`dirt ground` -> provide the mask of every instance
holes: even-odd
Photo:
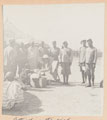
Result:
[[[69,79],[69,85],[62,85],[62,83],[56,83],[47,87],[48,88],[32,88],[26,91],[24,95],[25,99],[26,100],[22,103],[16,106],[10,110],[3,110],[3,114],[8,115],[34,115],[36,116],[43,115],[68,116],[78,116],[99,116],[103,114],[103,88],[100,88],[99,85],[100,81],[103,79],[102,72],[101,73],[102,67],[99,59],[96,68],[95,76],[96,74],[95,82],[95,86],[93,87],[85,87],[82,83],[81,85],[82,80],[81,78],[81,74],[79,70],[78,61],[75,59],[74,61],[71,69],[72,73]],[[61,81],[62,82],[62,78],[61,79],[60,77]]]

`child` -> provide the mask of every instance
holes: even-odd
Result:
[[[11,72],[7,72],[5,78],[5,80],[3,84],[3,107],[2,105],[3,109],[9,109],[13,108],[16,103],[20,103],[24,101],[23,92],[23,87],[21,83],[18,79],[14,79],[13,74]]]

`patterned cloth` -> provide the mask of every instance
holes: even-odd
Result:
[[[14,107],[15,103],[19,103],[24,101],[23,92],[21,84],[17,81],[13,81],[11,82],[7,80],[8,81],[4,81],[3,88],[3,109],[12,109],[10,108]]]
[[[61,67],[62,67],[62,71],[60,72],[64,75],[68,75],[71,74],[70,63],[68,62],[62,62]]]

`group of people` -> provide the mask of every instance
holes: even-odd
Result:
[[[88,39],[86,42],[86,40],[82,40],[81,42],[82,46],[80,49],[79,60],[80,70],[82,74],[83,83],[85,83],[87,79],[88,76],[89,85],[86,87],[91,87],[92,84],[94,87],[94,83],[95,75],[94,75],[97,59],[97,49],[93,46],[93,42],[92,39]],[[87,42],[87,46],[86,44]]]
[[[33,42],[30,44],[24,45],[24,43],[21,43],[20,45],[15,42],[15,40],[11,40],[10,39],[9,44],[4,50],[4,75],[8,72],[13,72],[11,73],[15,75],[13,76],[20,76],[20,75],[25,67],[31,70],[47,68],[49,68],[50,73],[55,81],[59,80],[60,79],[58,73],[58,66],[61,65],[62,69],[62,71],[64,83],[68,83],[68,79],[71,72],[70,67],[72,63],[73,57],[73,53],[72,49],[68,47],[68,43],[67,41],[63,42],[62,48],[61,49],[57,47],[57,45],[56,41],[53,41],[52,44],[52,48],[47,47],[43,41],[39,44]]]
[[[20,103],[24,100],[23,95],[23,90],[25,90],[25,85],[29,85],[33,87],[35,87],[34,79],[38,79],[43,78],[40,76],[45,76],[45,79],[49,80],[57,81],[55,82],[60,82],[60,78],[58,70],[59,66],[61,67],[61,73],[63,76],[63,85],[67,85],[69,81],[69,76],[71,73],[71,68],[73,60],[73,51],[72,49],[68,47],[68,42],[64,41],[61,48],[57,47],[57,42],[55,41],[52,42],[52,48],[46,45],[44,41],[43,40],[40,44],[34,42],[27,44],[21,43],[17,43],[14,39],[10,39],[9,42],[8,46],[4,48],[4,76],[3,99],[3,107],[7,109],[8,108],[9,109],[13,107],[16,103]],[[88,77],[88,79],[89,83],[87,87],[91,87],[91,85],[94,85],[94,74],[97,58],[97,51],[95,47],[94,48],[92,39],[88,39],[90,40],[83,40],[81,41],[81,45],[82,45],[79,51],[79,62],[80,70],[82,74],[83,83],[85,83]]]

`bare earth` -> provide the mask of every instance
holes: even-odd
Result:
[[[45,115],[64,116],[87,116],[101,116],[103,113],[103,88],[99,88],[99,84],[100,82],[103,78],[103,76],[101,72],[102,68],[100,61],[101,60],[99,60],[97,65],[95,75],[96,73],[95,85],[94,87],[88,88],[81,84],[82,80],[81,79],[81,75],[79,70],[78,63],[77,59],[75,59],[72,66],[71,71],[72,69],[72,73],[69,79],[69,83],[71,83],[67,86],[63,85],[60,83],[54,83],[53,85],[49,86],[46,88],[32,88],[25,92],[24,97],[25,95],[25,100],[24,102],[20,104],[15,106],[13,109],[9,110],[3,110],[3,114],[8,115],[33,115],[37,116],[41,115]],[[61,80],[62,82],[62,77]]]

